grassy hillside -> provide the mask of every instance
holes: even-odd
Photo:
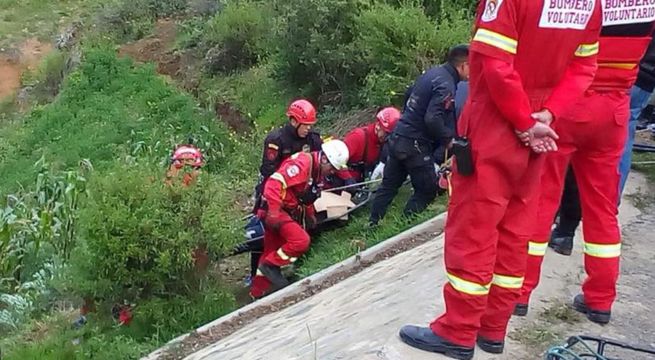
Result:
[[[80,46],[81,64],[56,85],[55,96],[39,102],[28,112],[14,114],[11,104],[4,103],[0,127],[0,188],[2,212],[0,222],[0,347],[6,359],[135,359],[171,339],[236,308],[247,258],[222,259],[227,250],[242,238],[240,217],[246,212],[260,157],[261,140],[267,130],[284,122],[284,108],[293,97],[307,96],[319,106],[320,129],[343,128],[342,118],[359,110],[397,102],[409,81],[425,67],[438,62],[449,45],[464,41],[468,35],[468,13],[457,7],[441,7],[440,2],[416,2],[329,0],[276,0],[272,9],[261,1],[164,1],[155,6],[152,0],[114,0],[98,6],[91,2],[46,2],[35,8],[35,17],[41,12],[91,9]],[[399,215],[409,191],[403,190],[381,227],[375,230],[366,229],[366,209],[354,217],[346,226],[317,236],[297,273],[305,277],[438,213],[445,207],[442,198],[422,215],[409,220]],[[157,17],[175,15],[180,29],[177,47],[166,54],[172,58],[195,59],[192,74],[180,70],[175,79],[193,80],[193,97],[156,73],[154,64],[136,65],[129,59],[116,57],[119,43],[147,35]],[[166,162],[172,147],[192,136],[207,156],[207,166],[196,187],[190,189],[170,188],[163,184]],[[137,305],[131,325],[118,327],[110,315],[111,307],[126,301]],[[247,130],[237,133],[226,126],[218,105],[226,106],[248,122]],[[80,330],[70,328],[83,299],[92,299],[97,307]],[[198,249],[207,249],[213,264],[206,270],[198,268],[192,254]],[[23,82],[44,82],[43,77],[59,71],[55,60],[40,74]],[[6,2],[17,19],[25,19],[21,5]],[[310,15],[317,20],[313,23],[300,20]],[[6,30],[16,35],[17,26]]]

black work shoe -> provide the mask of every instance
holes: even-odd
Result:
[[[611,318],[611,311],[603,311],[595,310],[588,308],[584,300],[584,295],[580,294],[575,296],[573,303],[573,308],[577,311],[586,315],[589,320],[595,323],[603,325],[608,324]]]
[[[528,304],[523,304],[517,303],[515,306],[513,313],[513,315],[522,317],[527,315],[528,311]]]
[[[261,263],[258,268],[264,276],[270,280],[272,284],[272,291],[276,291],[289,285],[289,281],[285,278],[281,271],[280,267],[268,264]]]
[[[569,256],[573,250],[573,236],[562,235],[555,229],[550,236],[550,241],[548,245],[551,249],[555,250],[556,253],[564,255]]]
[[[484,351],[488,353],[497,354],[502,354],[504,350],[504,341],[495,341],[486,339],[482,336],[478,336],[476,342],[479,348]]]
[[[439,353],[451,358],[462,360],[469,360],[473,358],[474,352],[474,348],[457,345],[449,342],[433,333],[431,329],[426,327],[420,327],[411,325],[407,325],[402,327],[399,333],[401,340],[412,347],[431,352]]]

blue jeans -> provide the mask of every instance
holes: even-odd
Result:
[[[619,166],[620,177],[619,198],[623,191],[631,167],[632,151],[636,129],[637,121],[642,110],[645,108],[652,93],[644,90],[634,85],[631,90],[630,105],[630,115],[627,139],[622,157]]]

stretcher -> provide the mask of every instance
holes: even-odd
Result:
[[[244,228],[245,232],[245,241],[234,247],[229,256],[233,256],[248,252],[259,252],[263,251],[264,228],[261,220],[253,215],[248,215],[245,219],[247,222]],[[318,230],[319,231],[327,225],[339,222],[346,221],[349,215],[366,205],[372,197],[374,191],[368,188],[363,188],[355,192],[351,199],[354,206],[350,207],[344,212],[331,216],[327,210],[321,211],[316,211]],[[330,193],[341,190],[345,190],[347,187],[341,187],[324,191]],[[354,185],[362,185],[363,183]]]

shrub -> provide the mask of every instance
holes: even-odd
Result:
[[[366,3],[358,0],[275,0],[273,3],[278,12],[277,51],[275,59],[278,75],[295,86],[300,87],[308,96],[316,98],[320,95],[332,92],[345,93],[357,88],[365,74],[361,68],[361,62],[355,55],[354,39],[357,16]]]
[[[444,9],[438,23],[429,19],[420,7],[405,5],[399,8],[384,4],[378,4],[362,12],[357,18],[357,37],[354,44],[368,70],[360,96],[360,103],[367,105],[376,105],[401,102],[406,88],[422,71],[445,60],[445,55],[450,47],[458,43],[466,42],[469,36],[470,22],[464,17],[467,13],[448,7]]]
[[[245,71],[215,78],[204,78],[201,83],[201,93],[205,95],[202,99],[206,105],[211,106],[217,102],[228,102],[235,106],[252,121],[255,126],[265,130],[279,125],[286,120],[285,113],[286,107],[294,95],[273,77],[271,66],[267,64],[262,64]]]
[[[210,49],[205,58],[205,65],[208,73],[229,72],[234,70],[247,68],[257,63],[259,59],[266,56],[266,45],[270,40],[272,21],[272,15],[267,4],[250,2],[230,2],[223,10],[209,21],[204,36],[204,41]]]
[[[98,14],[95,22],[101,33],[111,34],[120,41],[127,41],[140,39],[149,33],[152,29],[152,25],[157,18],[172,16],[185,10],[188,5],[187,0],[110,0],[102,5],[102,9]]]
[[[216,0],[190,0],[188,6],[188,10],[191,15],[196,16],[209,16],[213,15],[218,12],[222,9],[224,5],[222,1]]]

